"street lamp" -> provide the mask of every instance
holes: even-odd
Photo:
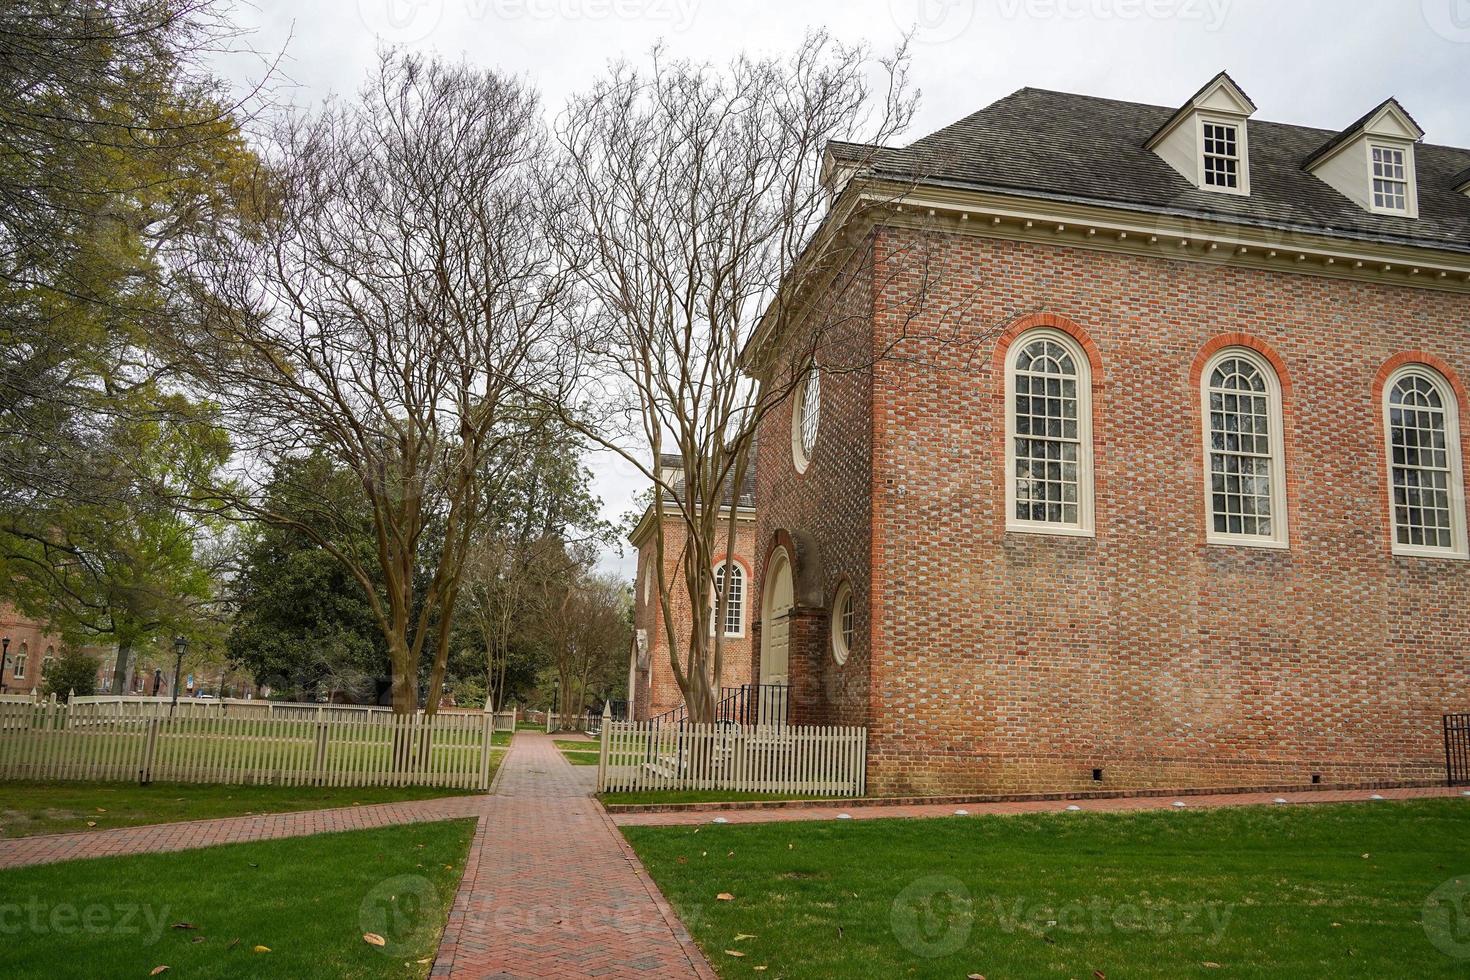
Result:
[[[0,694],[4,694],[6,690],[5,678],[5,670],[8,659],[8,649],[11,641],[9,636],[0,637]]]
[[[174,646],[176,654],[176,666],[174,674],[170,714],[171,718],[177,706],[182,660],[187,650],[188,642],[184,636],[179,635],[174,638]]]

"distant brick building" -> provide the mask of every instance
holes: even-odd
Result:
[[[904,354],[856,372],[824,374],[818,348],[813,381],[761,424],[758,465],[752,676],[790,673],[793,721],[867,725],[869,792],[894,794],[1397,782],[1444,778],[1440,714],[1470,710],[1470,591],[1464,469],[1470,364],[1470,150],[1426,144],[1410,115],[1391,99],[1339,133],[1254,120],[1255,105],[1222,73],[1178,110],[1025,89],[904,149],[830,148],[834,195],[887,195],[894,202],[863,233],[873,305],[862,341],[878,352],[905,330]],[[956,324],[904,321],[884,303],[888,284],[932,275],[929,310],[961,311]]]
[[[11,606],[0,604],[0,639],[9,641],[2,644],[6,652],[5,661],[0,671],[4,694],[29,694],[41,689],[45,668],[62,648],[59,638],[47,632],[44,624],[24,617]]]
[[[682,569],[685,546],[685,524],[666,510],[662,529],[655,508],[651,503],[629,537],[638,553],[635,584],[634,641],[629,673],[629,713],[635,720],[648,720],[680,708],[684,701],[671,667],[667,634],[657,602],[656,534],[664,535],[664,577],[670,589],[675,619],[686,634],[692,621],[689,596]],[[730,586],[730,597],[722,642],[724,668],[719,687],[737,687],[751,682],[751,594],[754,571],[755,479],[753,468],[739,494],[725,493],[725,507],[734,507],[737,526]],[[678,458],[666,456],[660,463],[667,470],[676,471],[681,464]],[[716,560],[717,570],[724,556]],[[681,651],[688,648],[681,639]]]

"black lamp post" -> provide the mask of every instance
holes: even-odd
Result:
[[[174,638],[174,646],[176,654],[176,666],[173,680],[172,697],[170,712],[171,717],[174,713],[177,703],[182,661],[188,646],[187,640],[184,636],[180,635]]]
[[[6,690],[5,675],[5,671],[8,660],[8,649],[11,641],[9,636],[0,637],[0,694],[4,694]]]

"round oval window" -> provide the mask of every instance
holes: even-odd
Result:
[[[798,472],[804,472],[810,462],[817,438],[820,422],[821,399],[820,384],[820,369],[813,363],[808,366],[807,375],[796,391],[793,411],[792,444],[794,461]]]
[[[847,582],[843,582],[839,587],[832,609],[831,635],[834,660],[840,665],[845,664],[850,654],[855,635],[853,598],[850,587]]]

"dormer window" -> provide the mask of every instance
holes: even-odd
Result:
[[[1415,170],[1415,146],[1425,134],[1398,102],[1390,97],[1319,148],[1303,162],[1304,168],[1370,213],[1416,218],[1418,209]]]
[[[1240,164],[1238,130],[1234,124],[1202,120],[1203,178],[1205,186],[1226,189],[1235,189],[1239,188]]]
[[[1198,189],[1211,192],[1246,195],[1250,193],[1248,119],[1257,108],[1227,74],[1222,72],[1210,81],[1169,117],[1144,145],[1155,153]]]
[[[1402,213],[1408,210],[1408,185],[1405,152],[1402,148],[1376,145],[1371,145],[1372,191],[1374,210],[1378,210]]]

